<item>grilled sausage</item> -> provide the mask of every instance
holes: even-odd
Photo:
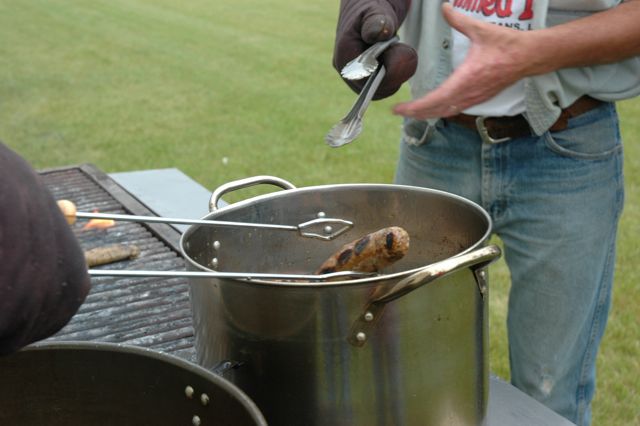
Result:
[[[108,264],[124,260],[136,258],[140,254],[140,250],[136,245],[130,244],[113,244],[111,245],[94,248],[85,252],[85,258],[88,267],[91,267]]]
[[[347,244],[324,262],[315,273],[322,274],[343,271],[377,272],[399,260],[406,254],[409,248],[409,235],[402,227],[388,227],[369,234]]]

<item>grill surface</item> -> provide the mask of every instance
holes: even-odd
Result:
[[[69,323],[49,340],[82,340],[112,342],[140,346],[174,355],[191,361],[195,360],[194,338],[188,292],[188,281],[184,278],[166,278],[114,277],[92,277],[92,288],[85,302]],[[172,271],[184,270],[184,263],[179,250],[179,233],[166,224],[147,224],[128,222],[116,222],[114,226],[104,229],[82,229],[87,220],[79,220],[72,227],[84,250],[116,243],[131,243],[140,247],[140,255],[135,259],[100,266],[95,269],[136,269]],[[80,166],[40,171],[41,177],[56,199],[68,199],[76,204],[78,211],[143,215],[154,214],[93,165]]]

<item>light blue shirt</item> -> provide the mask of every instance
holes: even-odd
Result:
[[[543,134],[558,118],[563,109],[585,94],[604,101],[613,101],[630,98],[640,94],[640,57],[634,57],[617,63],[577,68],[566,68],[542,75],[529,77],[524,80],[525,88],[526,118],[536,134]],[[418,53],[418,67],[415,75],[410,81],[412,98],[419,98],[439,85],[448,77],[452,70],[452,30],[443,17],[441,11],[442,0],[412,0],[412,5],[403,25],[401,33],[403,41],[414,47]],[[621,0],[534,0],[534,14],[531,24],[533,29],[539,29],[559,24],[603,10],[617,6]],[[435,123],[437,119],[428,121]]]

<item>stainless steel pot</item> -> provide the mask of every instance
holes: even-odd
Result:
[[[259,426],[267,424],[258,408],[243,392],[226,380],[196,365],[166,354],[140,348],[107,343],[73,342],[41,343],[0,359],[0,425],[38,425],[61,426],[76,425],[135,426],[144,425],[191,426],[196,425]]]
[[[345,243],[381,228],[396,225],[405,228],[411,237],[409,253],[381,276],[334,282],[296,282],[214,278],[193,280],[189,283],[199,364],[222,373],[253,398],[271,425],[481,425],[485,421],[488,392],[487,327],[487,278],[484,267],[501,255],[498,247],[484,245],[491,232],[491,220],[484,210],[472,202],[445,192],[406,186],[369,184],[348,184],[297,188],[276,178],[259,177],[226,184],[213,193],[211,204],[214,210],[206,219],[264,223],[299,223],[326,216],[353,221],[353,229],[332,241],[322,241],[262,228],[239,229],[193,226],[182,236],[181,245],[191,271],[221,270],[243,272],[312,273],[325,259]],[[218,209],[219,200],[225,193],[257,183],[271,183],[287,190],[255,197]]]

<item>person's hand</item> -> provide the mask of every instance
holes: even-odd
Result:
[[[480,21],[453,10],[450,4],[443,4],[443,15],[451,26],[465,35],[470,39],[469,51],[463,63],[437,88],[421,98],[394,106],[393,112],[400,115],[420,119],[446,117],[455,115],[468,108],[491,98],[526,75],[527,69],[534,59],[535,53],[527,49],[526,38],[528,32],[511,29]]]
[[[411,0],[341,0],[336,36],[333,61],[334,68],[339,72],[350,61],[376,42],[387,40],[394,36],[405,17],[409,8]],[[417,53],[409,46],[402,43],[396,43],[385,50],[379,59],[385,66],[386,74],[373,99],[380,99],[393,95],[415,72],[417,65]],[[356,93],[360,92],[367,79],[352,81],[343,79]]]
[[[35,172],[24,159],[0,143],[0,355],[11,353],[31,343],[53,335],[69,321],[84,300],[90,288],[90,282],[83,251],[53,197]]]

